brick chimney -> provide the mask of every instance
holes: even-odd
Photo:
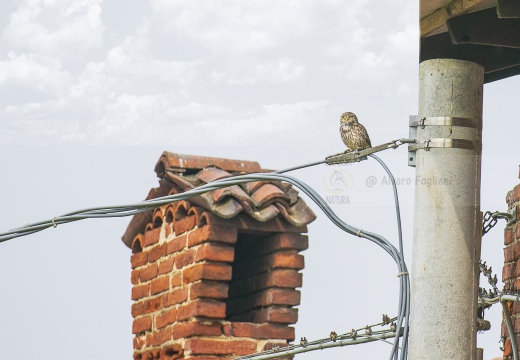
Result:
[[[502,274],[502,279],[505,289],[517,293],[520,289],[520,197],[520,183],[507,193],[506,200],[509,211],[516,207],[516,211],[517,217],[515,221],[506,226],[504,233],[504,266]],[[519,328],[520,320],[520,304],[512,302],[507,302],[508,309],[512,317],[517,344],[520,344]],[[503,355],[505,359],[513,359],[511,340],[504,320],[503,318],[501,329],[501,337],[505,339]]]
[[[204,360],[227,359],[264,350],[275,345],[284,346],[294,339],[294,328],[289,325],[297,322],[300,293],[296,288],[301,287],[304,258],[299,252],[308,248],[307,225],[316,217],[289,183],[277,182],[252,182],[214,191],[134,216],[123,237],[123,242],[132,249],[132,307],[135,360],[170,359],[193,359]],[[265,171],[255,162],[188,156],[164,152],[155,168],[161,186],[150,191],[147,199],[182,192],[212,181],[237,174]]]

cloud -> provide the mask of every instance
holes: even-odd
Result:
[[[60,62],[54,59],[33,54],[18,54],[14,52],[8,52],[6,60],[0,62],[0,86],[19,86],[42,92],[49,91],[55,91],[63,87],[72,79],[68,72],[62,70]]]
[[[335,118],[345,107],[362,107],[368,100],[366,93],[395,91],[395,87],[378,86],[391,78],[401,93],[410,91],[409,83],[396,79],[397,68],[407,66],[412,60],[405,52],[414,50],[409,46],[415,29],[380,21],[384,9],[374,13],[365,9],[373,0],[354,0],[348,4],[336,1],[292,0],[281,2],[272,0],[209,2],[202,6],[198,2],[179,0],[152,0],[149,12],[142,14],[139,26],[124,34],[111,38],[111,28],[105,30],[100,15],[103,5],[101,0],[26,0],[12,15],[1,39],[13,49],[0,65],[5,70],[0,77],[0,85],[5,89],[11,84],[33,87],[46,96],[27,96],[22,93],[0,111],[4,127],[15,137],[24,134],[23,141],[127,145],[185,142],[187,138],[198,139],[208,144],[221,144],[219,138],[238,143],[256,135],[279,137],[286,131],[319,132],[319,124],[311,119]],[[389,2],[382,5],[398,12]]]
[[[261,64],[248,63],[245,67],[243,63],[239,63],[234,66],[229,66],[231,69],[229,73],[215,70],[211,73],[211,78],[217,82],[223,82],[230,85],[253,85],[259,82],[278,83],[287,82],[301,78],[305,75],[305,66],[299,60],[288,58],[287,56]]]
[[[247,143],[251,139],[269,138],[270,142],[277,138],[282,138],[290,134],[295,137],[305,125],[316,126],[320,126],[314,121],[316,114],[322,111],[327,102],[323,101],[310,101],[285,104],[271,104],[262,106],[260,113],[252,114],[246,118],[239,118],[235,113],[235,119],[229,119],[223,118],[215,119],[201,120],[199,124],[199,128],[203,128],[206,135],[225,141],[227,140],[239,144]]]
[[[76,0],[72,1],[64,0],[27,0],[22,2],[16,11],[11,14],[8,24],[2,34],[2,38],[13,47],[19,51],[25,51],[56,56],[62,58],[75,58],[82,55],[89,49],[100,47],[102,43],[103,29],[101,18],[101,0]]]
[[[149,46],[149,39],[136,36],[131,36],[126,38],[123,44],[117,46],[109,50],[104,61],[106,67],[106,71],[112,74],[120,76],[126,76],[130,75],[140,77],[146,77],[149,81],[153,79],[160,82],[169,82],[186,83],[192,79],[197,69],[203,62],[202,60],[185,61],[173,60],[164,60],[157,56]]]
[[[419,27],[415,24],[413,25],[407,25],[403,30],[396,32],[389,33],[388,40],[392,46],[404,53],[409,54],[416,54],[418,49],[419,39]]]
[[[162,0],[152,0],[151,4],[156,17],[165,25],[164,29],[169,32],[189,39],[210,48],[212,52],[223,54],[232,53],[244,53],[270,49],[281,43],[289,35],[302,31],[306,26],[310,12],[312,1],[289,0],[285,1],[267,0],[251,2],[237,1],[213,1],[204,3],[204,6],[197,2],[181,0],[174,1]]]

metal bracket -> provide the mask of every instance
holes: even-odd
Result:
[[[495,218],[500,219],[498,218],[505,219],[507,222],[507,226],[511,225],[515,220],[516,222],[517,214],[517,207],[515,206],[512,208],[507,212],[496,212],[492,214],[492,217]]]
[[[412,167],[416,167],[416,152],[414,151],[410,151],[409,149],[408,154],[408,165]],[[412,139],[417,139],[417,127],[409,125],[409,138]],[[411,124],[417,120],[418,116],[416,115],[410,115],[409,120],[409,124]]]
[[[410,153],[411,152],[421,149],[428,151],[432,148],[455,148],[475,150],[475,145],[473,141],[464,139],[439,138],[431,138],[433,139],[424,140],[415,144],[409,145],[408,149]]]
[[[477,119],[464,118],[460,117],[423,117],[418,120],[418,116],[411,116],[409,124],[410,127],[419,127],[423,128],[426,126],[453,126],[473,128],[476,128],[480,125]]]

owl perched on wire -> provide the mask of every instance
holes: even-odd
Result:
[[[340,122],[340,131],[341,137],[344,143],[348,147],[348,151],[352,151],[369,148],[371,147],[371,142],[368,134],[364,126],[358,122],[358,120],[355,114],[350,112],[346,112],[341,115]]]

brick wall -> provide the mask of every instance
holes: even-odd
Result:
[[[211,360],[249,354],[269,348],[276,344],[283,346],[294,339],[294,328],[288,325],[296,323],[298,316],[295,306],[300,304],[300,292],[295,289],[302,285],[302,275],[299,271],[304,267],[304,258],[298,253],[308,247],[305,226],[295,226],[276,218],[262,224],[242,214],[230,219],[222,219],[184,200],[156,210],[144,231],[136,236],[132,243],[132,307],[135,360],[168,359],[188,359]]]
[[[504,265],[502,279],[506,290],[516,291],[520,290],[520,225],[518,224],[520,219],[520,184],[507,194],[506,201],[508,205],[508,210],[511,210],[515,206],[517,210],[517,221],[507,226],[504,233]],[[517,340],[517,344],[520,344],[520,304],[508,302],[508,308],[513,317],[513,323]],[[504,350],[503,357],[508,360],[513,359],[512,354],[511,343],[504,320],[502,320],[501,336],[506,339],[504,345]]]

